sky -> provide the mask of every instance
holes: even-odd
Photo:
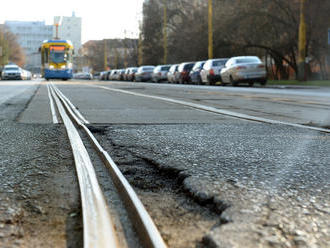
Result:
[[[75,15],[82,18],[82,43],[83,43],[89,40],[98,40],[106,38],[138,37],[139,20],[141,19],[142,11],[142,6],[143,0],[57,0],[53,1],[41,0],[25,0],[11,1],[6,1],[1,1],[0,16],[0,24],[2,24],[6,21],[44,21],[49,25],[53,25],[53,16],[71,16],[74,11]]]

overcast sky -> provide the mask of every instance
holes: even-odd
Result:
[[[41,0],[20,0],[16,1],[10,0],[1,0],[0,17],[0,23],[2,24],[6,21],[44,21],[48,24],[53,24],[53,16],[71,16],[73,11],[74,11],[77,17],[82,17],[82,43],[93,39],[114,38],[124,37],[124,32],[126,29],[127,37],[137,36],[140,16],[141,16],[143,0],[57,0],[53,1]]]

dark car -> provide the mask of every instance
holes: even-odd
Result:
[[[181,63],[178,68],[178,79],[177,81],[181,84],[188,83],[190,82],[190,78],[189,74],[195,64],[195,62],[184,62],[186,63]]]
[[[205,63],[205,61],[198,61],[200,62],[196,62],[194,66],[190,72],[190,74],[189,74],[191,82],[195,84],[201,84],[202,82],[201,78],[200,73]]]

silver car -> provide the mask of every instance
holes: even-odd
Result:
[[[209,85],[214,85],[216,82],[221,81],[220,74],[221,69],[223,68],[225,64],[228,60],[228,58],[220,58],[218,59],[210,59],[206,61],[201,71],[200,70],[200,75],[202,83]]]
[[[240,83],[248,83],[252,87],[256,81],[262,85],[265,85],[267,81],[267,74],[265,66],[261,60],[256,56],[242,56],[240,57],[234,57],[228,60],[225,66],[221,71],[221,79],[224,84],[231,84],[236,87]]]
[[[140,81],[150,81],[152,76],[153,71],[155,68],[155,66],[140,66],[135,74],[135,81],[139,82]]]
[[[176,83],[176,78],[175,76],[178,71],[178,66],[180,65],[176,64],[174,66],[173,64],[170,68],[168,73],[167,74],[167,79],[169,83]]]
[[[154,70],[152,74],[152,81],[157,83],[161,81],[167,81],[167,74],[171,66],[172,65],[158,65]]]

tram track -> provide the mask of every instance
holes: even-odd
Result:
[[[100,186],[91,160],[88,152],[81,137],[83,135],[87,137],[91,145],[109,171],[113,183],[116,187],[116,191],[122,200],[129,218],[134,228],[142,247],[156,247],[158,248],[167,247],[155,225],[131,186],[122,174],[110,156],[101,146],[87,127],[88,122],[56,86],[51,83],[47,84],[51,104],[53,104],[52,111],[53,121],[57,108],[58,113],[66,128],[74,156],[81,194],[84,230],[84,247],[139,247],[137,246],[127,245],[133,242],[119,240],[125,238],[130,238],[116,232],[121,229],[117,227],[110,213],[109,207]],[[79,132],[83,133],[79,136]],[[79,130],[75,127],[79,127]]]

